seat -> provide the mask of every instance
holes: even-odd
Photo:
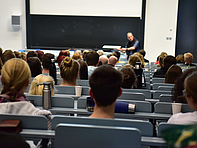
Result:
[[[131,100],[145,101],[145,97],[143,93],[137,93],[123,92],[121,96],[119,97],[118,98],[118,99]]]
[[[160,137],[162,137],[162,131],[169,128],[176,127],[180,127],[184,125],[176,124],[171,124],[164,122],[162,122],[158,125],[157,130],[158,128],[157,132],[157,136]]]
[[[173,102],[172,97],[172,95],[166,94],[161,94],[159,97],[159,102]]]
[[[80,80],[79,78],[79,81],[78,79],[76,83],[81,86],[88,86],[89,88],[89,80]]]
[[[19,125],[20,126],[24,129],[40,129],[47,130],[48,128],[48,122],[47,118],[43,115],[35,115],[37,116],[30,115],[26,115],[10,114],[0,114],[0,121],[5,120],[19,120],[21,121]]]
[[[141,135],[139,130],[135,128],[116,127],[106,126],[85,125],[79,124],[58,124],[55,130],[55,146],[56,148],[69,147],[80,147],[93,148],[91,147],[98,148],[117,148],[121,147],[128,148],[134,147],[132,148],[140,148],[141,146]]]
[[[96,118],[80,117],[65,116],[61,115],[53,115],[51,118],[52,126],[52,130],[56,128],[56,126],[60,123],[76,124],[80,124],[97,125],[105,126],[122,127],[127,127],[138,128],[140,131],[142,136],[148,136],[152,137],[153,135],[153,125],[149,121],[125,119],[100,119]]]
[[[171,88],[170,91],[174,86],[174,84],[170,84],[162,83],[153,83],[152,85],[152,89],[155,90],[160,89],[162,88],[158,88],[162,86],[163,88],[164,86],[167,87]]]
[[[136,110],[134,111],[139,112],[144,112],[151,113],[152,111],[151,103],[146,101],[129,100],[127,100],[119,99],[118,101],[125,102],[133,104],[137,105],[136,106]],[[87,102],[86,97],[80,97],[78,100],[77,105],[79,110],[80,109],[86,109]]]
[[[57,94],[66,94],[75,95],[75,87],[73,86],[63,86],[55,85],[55,87],[58,91],[57,90]],[[89,95],[89,87],[85,86],[83,86],[82,89],[82,95]]]
[[[137,93],[143,93],[146,99],[150,99],[151,97],[151,91],[146,89],[123,89],[123,94],[124,92]]]
[[[172,114],[172,103],[168,102],[157,102],[154,106],[154,112],[156,113],[171,114]],[[182,104],[182,107],[181,112],[185,113],[186,112],[190,112],[194,111],[194,110],[190,108],[188,104]]]
[[[165,82],[165,78],[153,78],[152,81],[153,85],[155,83],[164,83]]]
[[[165,94],[171,95],[171,91],[161,90],[152,90],[153,98],[154,99],[159,99],[160,95]]]
[[[51,99],[51,106],[54,107],[61,107],[70,108],[74,108],[74,100],[70,95],[70,97],[68,96],[61,95],[57,96],[52,96]],[[27,95],[26,98],[27,100],[32,101],[34,102],[32,103],[36,106],[42,106],[42,96],[36,95]]]

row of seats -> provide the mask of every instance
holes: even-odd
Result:
[[[99,119],[93,118],[71,117],[67,116],[55,115],[51,116],[51,130],[48,130],[48,119],[44,116],[17,115],[2,114],[0,116],[0,121],[5,120],[21,120],[20,126],[23,128],[22,132],[20,133],[24,138],[29,140],[33,140],[41,138],[45,139],[47,138],[52,140],[57,148],[66,146],[69,147],[84,147],[86,142],[86,147],[118,147],[122,146],[127,147],[133,147],[137,148],[143,146],[166,146],[166,142],[161,138],[152,137],[153,135],[153,127],[151,123],[147,121],[136,120],[118,119]],[[161,123],[158,128],[158,136],[160,136],[161,131],[167,127],[172,126]]]

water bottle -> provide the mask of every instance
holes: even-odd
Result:
[[[135,113],[135,104],[128,103],[126,102],[122,102],[116,101],[115,108],[115,113]]]
[[[44,82],[43,85],[44,85],[43,89],[42,100],[42,105],[44,109],[51,109],[51,93],[50,82]]]

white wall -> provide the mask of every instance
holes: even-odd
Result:
[[[146,58],[150,60],[151,61],[156,61],[156,57],[163,51],[167,52],[170,55],[175,55],[176,32],[177,21],[178,5],[178,0],[147,0],[146,3],[146,9],[145,26],[144,47],[145,50],[147,54],[146,53]],[[167,37],[171,37],[171,41],[166,39]]]
[[[0,47],[5,50],[6,49],[18,50],[23,48],[24,50],[25,44],[25,0],[0,0]],[[11,24],[11,15],[13,14],[21,14],[21,27],[23,28],[16,30],[18,29],[13,29],[12,25]]]

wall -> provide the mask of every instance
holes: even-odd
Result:
[[[5,50],[6,49],[8,49],[17,50],[25,47],[25,9],[25,1],[23,0],[0,0],[0,21],[1,19],[0,28],[1,32],[0,39],[0,47]],[[11,15],[13,14],[21,14],[21,24],[22,28],[20,29],[14,29],[11,24]]]
[[[145,51],[147,52],[146,57],[150,61],[156,61],[156,57],[163,51],[164,51],[171,55],[175,55],[176,32],[177,21],[178,1],[179,0],[146,0],[146,8],[145,25],[144,46]],[[167,40],[166,38],[171,38],[171,40]]]

